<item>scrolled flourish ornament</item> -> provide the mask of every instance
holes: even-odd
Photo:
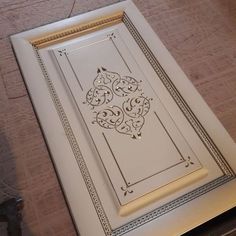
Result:
[[[118,73],[109,71],[103,67],[97,69],[97,75],[93,82],[93,87],[87,92],[86,97],[86,102],[83,103],[90,105],[92,109],[96,109],[94,112],[96,114],[94,119],[93,124],[97,124],[103,128],[108,129],[115,129],[118,133],[128,135],[134,139],[141,138],[141,130],[145,122],[145,115],[149,112],[150,108],[150,101],[153,99],[145,97],[141,89],[139,88],[142,81],[138,81],[134,78],[130,76],[125,76],[121,77]],[[127,98],[119,105],[108,106],[112,101],[115,96]],[[102,109],[96,110],[103,105],[107,105]]]

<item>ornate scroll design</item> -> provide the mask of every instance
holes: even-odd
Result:
[[[101,105],[110,103],[113,99],[114,95],[118,96],[119,97],[124,97],[137,91],[137,90],[141,91],[139,88],[139,83],[143,81],[139,82],[135,79],[129,76],[125,76],[121,77],[118,73],[109,71],[103,67],[97,69],[97,75],[93,82],[94,87],[89,90],[86,95],[86,102],[93,108],[97,106],[101,106]]]
[[[117,106],[113,106],[104,109],[96,113],[96,117],[93,123],[97,123],[102,127],[108,129],[114,129],[118,132],[122,134],[130,135],[134,139],[141,136],[141,130],[145,122],[145,118],[144,117],[148,112],[150,108],[150,104],[149,99],[142,96],[132,98],[127,100],[123,102],[122,107]]]
[[[102,67],[97,70],[97,75],[93,82],[94,87],[89,90],[86,95],[86,102],[83,103],[90,105],[93,110],[95,107],[99,107],[105,104],[109,104],[114,98],[116,96],[121,98],[131,96],[120,104],[122,105],[113,105],[94,112],[96,115],[95,120],[91,123],[95,124],[96,123],[100,126],[106,129],[115,129],[118,133],[131,136],[133,139],[137,139],[137,137],[141,137],[141,130],[145,122],[145,118],[144,118],[150,109],[150,98],[145,97],[141,89],[139,88],[142,81],[139,82],[134,78],[130,76],[125,76],[121,77],[118,73],[109,71]],[[134,93],[137,96],[133,96]]]

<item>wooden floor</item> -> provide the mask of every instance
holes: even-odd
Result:
[[[85,12],[117,2],[116,0],[0,0],[0,201],[12,196],[21,195],[25,201],[25,207],[23,213],[23,236],[72,236],[76,234],[51,161],[28,95],[9,41],[9,36],[19,32]],[[136,4],[166,46],[235,141],[236,141],[236,0],[134,0]],[[5,225],[0,223],[0,236],[6,236]],[[236,219],[232,224],[236,224]],[[213,235],[222,235],[217,233]]]

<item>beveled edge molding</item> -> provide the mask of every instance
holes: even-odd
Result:
[[[110,15],[109,15],[84,23],[79,24],[70,28],[67,28],[63,30],[55,32],[29,40],[29,41],[32,45],[38,49],[41,49],[51,45],[71,39],[102,29],[122,22],[123,21],[124,11],[120,11]]]

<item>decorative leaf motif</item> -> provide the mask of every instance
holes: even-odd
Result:
[[[189,167],[190,165],[194,165],[194,162],[192,161],[190,156],[188,156],[186,162],[185,167]]]
[[[124,192],[124,196],[127,196],[128,193],[131,194],[133,193],[133,190],[129,190],[129,187],[125,186],[127,187],[121,187],[121,190]]]

